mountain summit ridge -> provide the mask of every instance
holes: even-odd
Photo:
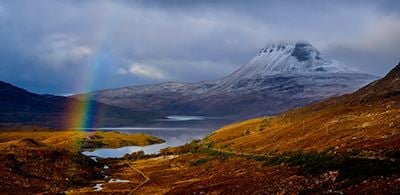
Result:
[[[230,75],[231,76],[242,77],[258,77],[269,76],[279,74],[306,74],[329,73],[361,73],[353,68],[348,67],[337,61],[328,58],[323,55],[308,42],[306,41],[295,41],[297,42],[275,44],[262,48],[254,58],[248,63]]]

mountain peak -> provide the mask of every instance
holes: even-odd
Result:
[[[279,52],[289,54],[294,57],[300,62],[309,60],[313,58],[313,57],[317,60],[323,59],[322,58],[320,52],[315,49],[309,42],[305,41],[295,41],[297,42],[275,44],[268,46],[260,50],[259,55],[258,53],[259,56],[272,53],[275,52]]]
[[[296,45],[311,46],[312,48],[312,46],[308,41],[304,41],[300,40],[301,41],[285,42],[274,43],[267,45],[258,52],[261,53],[267,53],[271,48],[272,50],[276,49],[277,51],[286,49],[287,48],[292,48]]]
[[[357,71],[344,65],[337,61],[324,56],[307,41],[294,41],[296,42],[273,44],[263,48],[258,53],[251,61],[232,74],[230,75],[237,77],[254,78],[282,74],[308,74],[331,73],[356,73]]]

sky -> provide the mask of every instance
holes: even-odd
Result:
[[[326,56],[358,69],[366,73],[383,76],[400,61],[400,1],[378,0],[335,0],[331,1],[317,0],[269,0],[219,0],[131,0],[0,0],[0,80],[5,81],[34,92],[64,95],[101,89],[164,82],[168,81],[193,82],[220,78],[232,72],[255,56],[260,49],[269,44],[302,40],[309,42]]]

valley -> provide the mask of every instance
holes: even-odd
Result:
[[[177,147],[165,149],[157,156],[147,156],[140,152],[124,157],[124,160],[114,159],[109,161],[111,169],[116,169],[118,177],[128,180],[131,187],[127,189],[127,184],[122,185],[104,184],[104,193],[117,192],[121,193],[150,194],[242,194],[250,193],[273,194],[318,194],[322,193],[345,194],[395,194],[400,190],[399,125],[399,97],[396,92],[399,91],[400,63],[385,77],[353,93],[289,111],[273,117],[266,117],[235,123],[219,129],[203,139]],[[146,176],[132,172],[130,166],[134,167]],[[85,188],[74,192],[88,192],[90,189]],[[142,181],[146,181],[144,185],[140,185]]]
[[[66,97],[35,94],[4,82],[0,83],[1,126],[0,141],[3,162],[1,166],[2,184],[1,191],[17,193],[26,191],[77,194],[87,193],[110,194],[311,194],[326,193],[353,194],[358,192],[373,193],[397,193],[400,189],[400,139],[399,92],[400,64],[382,79],[358,71],[325,57],[308,42],[295,42],[268,46],[259,51],[256,57],[233,73],[221,79],[196,83],[165,83],[105,90]]]
[[[355,0],[287,0],[283,1],[207,0],[196,1],[182,0],[99,0],[95,1],[59,0],[0,0],[0,195],[16,194],[127,195],[314,195],[400,195],[400,0],[365,1]]]
[[[2,174],[11,177],[9,170],[20,170],[22,175],[12,174],[12,177],[31,178],[20,184],[33,191],[40,184],[41,178],[40,174],[44,171],[52,171],[51,177],[61,178],[58,173],[69,180],[52,179],[55,183],[42,189],[49,192],[66,192],[70,194],[92,193],[105,194],[241,194],[251,193],[272,194],[317,194],[321,193],[348,194],[368,193],[379,194],[395,194],[400,190],[399,123],[398,115],[400,106],[398,97],[400,70],[400,63],[387,76],[368,85],[353,93],[337,97],[279,114],[275,116],[262,117],[226,125],[202,138],[180,146],[168,147],[152,154],[137,150],[117,158],[99,157],[94,160],[77,152],[71,152],[71,142],[60,142],[63,138],[59,135],[49,139],[40,131],[32,132],[38,141],[21,137],[25,132],[6,133],[2,135],[2,149],[8,152],[2,156],[5,161]],[[34,162],[55,163],[44,170],[39,169],[32,175],[23,175],[27,168],[38,166],[24,160],[28,155],[30,159],[39,158]],[[93,131],[91,136],[98,137],[109,135],[117,136],[121,139],[122,133]],[[67,175],[57,169],[67,165],[74,167]],[[4,191],[16,191],[11,184],[3,187]],[[137,145],[154,143],[155,138],[149,137],[152,141],[148,142],[138,141]],[[72,158],[58,156],[52,159],[56,155],[78,155]],[[112,142],[104,140],[108,146],[116,146]],[[198,120],[198,117],[184,117],[185,119]],[[49,143],[59,143],[50,147]],[[62,158],[69,162],[59,162]],[[69,178],[74,177],[72,184]],[[74,138],[72,134],[66,137]],[[62,186],[57,188],[49,186]]]

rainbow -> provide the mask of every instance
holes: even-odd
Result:
[[[99,12],[103,14],[98,19],[99,25],[103,25],[102,31],[97,32],[95,37],[98,37],[97,43],[98,43],[97,47],[93,50],[91,58],[88,60],[88,64],[77,76],[77,91],[88,92],[95,90],[100,79],[102,79],[101,70],[106,70],[113,60],[108,48],[107,40],[111,40],[108,32],[113,29],[118,15],[112,7],[106,6],[99,6]],[[96,126],[100,126],[107,110],[99,104],[92,101],[91,100],[90,94],[81,99],[83,101],[74,101],[68,106],[67,111],[68,114],[65,126],[66,129],[75,129],[82,130]]]
[[[66,129],[84,130],[86,128],[90,128],[101,125],[105,114],[106,110],[103,105],[91,100],[92,99],[90,94],[86,94],[78,101],[73,101],[68,105],[67,112],[67,118],[65,126],[65,130]],[[94,90],[101,76],[100,71],[108,62],[107,58],[107,54],[101,50],[97,50],[95,54],[90,61],[88,66],[85,70],[80,73],[80,79],[78,79],[80,91],[89,92]]]
[[[101,78],[100,70],[108,68],[107,67],[111,62],[109,53],[107,48],[108,48],[107,40],[109,40],[109,30],[111,30],[115,24],[116,13],[110,7],[104,6],[106,7],[100,7],[103,17],[98,21],[104,28],[99,34],[97,45],[93,51],[91,56],[88,60],[88,66],[83,66],[83,69],[77,77],[77,91],[86,92],[94,91],[96,85]],[[65,126],[68,129],[77,129],[82,130],[96,126],[100,126],[106,110],[91,100],[90,94],[85,96],[79,101],[72,102],[68,107],[67,111],[68,115]]]
[[[107,6],[99,6],[99,12],[103,13],[98,19],[99,25],[103,25],[103,29],[97,32],[93,37],[97,38],[96,44],[92,48],[89,59],[87,61],[85,66],[81,66],[81,69],[77,72],[75,81],[70,81],[76,86],[75,91],[87,93],[97,89],[100,79],[104,79],[106,76],[101,74],[110,69],[110,66],[114,60],[109,49],[108,40],[112,40],[109,36],[109,30],[115,29],[112,27],[116,24],[115,20],[117,15],[113,9]],[[82,136],[85,136],[84,132],[90,128],[102,126],[107,111],[107,107],[102,104],[92,101],[91,95],[87,94],[79,100],[74,100],[69,102],[66,109],[65,118],[63,121],[63,129],[75,131],[79,138],[73,137],[71,141],[74,150],[81,151],[82,147]]]

